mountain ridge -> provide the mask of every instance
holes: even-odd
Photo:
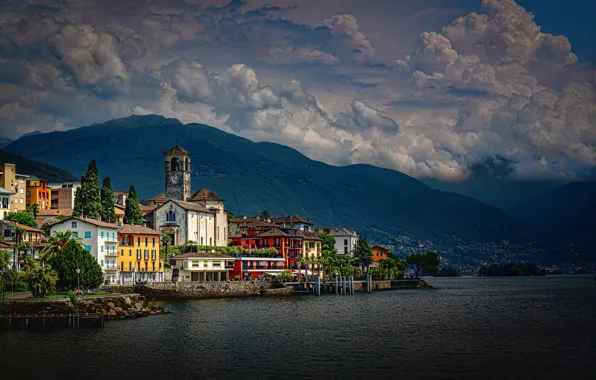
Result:
[[[406,236],[414,241],[424,239],[436,241],[513,241],[522,243],[533,239],[531,229],[500,210],[469,197],[437,190],[403,173],[365,164],[335,166],[309,159],[296,150],[280,144],[265,142],[255,142],[203,124],[183,124],[177,120],[155,115],[134,116],[65,131],[25,137],[7,146],[7,150],[44,160],[79,175],[83,173],[89,160],[96,158],[101,177],[110,175],[114,189],[127,189],[130,184],[134,184],[141,198],[146,199],[163,192],[163,152],[180,140],[180,144],[193,154],[191,158],[193,190],[206,186],[225,199],[227,209],[245,215],[254,215],[266,208],[272,215],[298,214],[310,218],[320,225],[339,225],[357,229],[366,235],[367,231],[378,231],[379,236]]]

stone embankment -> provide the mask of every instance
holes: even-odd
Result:
[[[230,281],[228,282],[170,282],[152,283],[148,285],[124,286],[111,286],[105,289],[112,292],[125,293],[131,292],[140,294],[144,296],[149,300],[161,300],[182,299],[193,300],[204,299],[225,298],[248,297],[261,295],[264,296],[287,296],[292,294],[292,288],[286,287],[280,283],[256,281]]]
[[[68,298],[55,299],[47,301],[36,301],[32,302],[20,301],[11,304],[11,310],[10,314],[28,314],[32,315],[61,314],[102,314],[109,319],[114,319],[135,318],[152,315],[163,314],[169,312],[162,307],[155,305],[148,305],[144,296],[137,294],[129,294],[117,295],[116,294],[109,296],[87,297],[79,297],[74,305]]]

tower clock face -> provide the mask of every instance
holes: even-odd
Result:
[[[180,182],[180,173],[170,173],[168,177],[168,183],[171,185],[178,185]]]

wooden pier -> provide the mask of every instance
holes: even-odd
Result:
[[[421,280],[415,279],[409,279],[387,280],[375,281],[369,276],[363,280],[356,280],[351,276],[345,276],[335,277],[324,281],[320,280],[319,276],[314,276],[314,281],[290,282],[285,283],[285,285],[294,288],[294,295],[310,295],[314,294],[318,296],[322,293],[343,295],[352,294],[356,292],[362,292],[371,293],[375,290],[385,290],[408,289],[418,288]]]
[[[0,315],[0,329],[9,328],[19,329],[24,328],[104,328],[104,318],[103,314],[32,314],[30,315],[18,314],[16,315]]]

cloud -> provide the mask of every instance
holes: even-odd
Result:
[[[358,12],[330,14],[311,24],[301,24],[288,17],[302,4],[279,6],[264,5],[258,1],[232,1],[156,0],[147,5],[144,0],[88,2],[33,0],[21,6],[0,7],[0,126],[3,136],[16,137],[33,130],[65,129],[132,114],[158,113],[187,122],[201,122],[258,141],[272,141],[292,146],[310,157],[334,164],[366,163],[394,169],[419,178],[434,177],[448,181],[459,181],[478,176],[508,176],[512,178],[582,177],[596,166],[596,103],[596,72],[578,62],[566,37],[543,33],[531,14],[511,0],[484,0],[482,10],[456,18],[451,24],[420,34],[417,47],[408,55],[387,63],[378,59],[390,46],[374,46],[359,24]]]

